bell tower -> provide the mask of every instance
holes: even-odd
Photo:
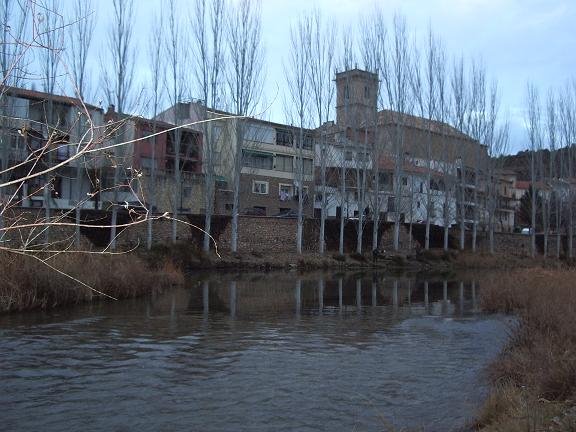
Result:
[[[336,86],[337,90],[336,107],[336,122],[339,127],[353,127],[358,126],[367,120],[372,118],[377,108],[378,86],[379,81],[377,74],[355,68],[355,69],[344,71],[336,74]]]

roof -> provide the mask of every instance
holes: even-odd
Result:
[[[267,125],[271,127],[287,129],[293,130],[295,129],[299,129],[299,126],[289,125],[270,121],[250,116],[246,116],[242,117],[245,118],[251,122],[255,122]],[[216,114],[220,116],[229,117],[234,117],[238,115],[220,109],[208,108],[207,111],[212,114]],[[198,104],[201,102],[192,101],[190,102],[179,102],[180,105]],[[315,129],[303,128],[306,133],[313,133]]]
[[[414,174],[427,174],[429,168],[419,166],[411,162],[405,161],[402,168],[403,172]],[[379,168],[383,170],[392,171],[395,169],[395,162],[392,157],[386,156],[382,156],[379,161]],[[431,174],[435,176],[443,175],[443,173],[435,170],[431,170]]]
[[[87,109],[103,111],[101,107],[86,103],[78,98],[66,96],[47,93],[38,91],[15,87],[4,87],[5,91],[14,96],[30,100],[45,101],[49,100],[59,103],[76,106],[86,106]]]
[[[395,124],[402,122],[405,126],[427,131],[430,127],[431,132],[468,140],[475,141],[473,138],[450,125],[446,123],[434,120],[430,120],[420,117],[408,114],[403,114],[396,111],[386,110],[379,111],[378,116],[378,124]]]

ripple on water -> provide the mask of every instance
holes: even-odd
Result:
[[[430,304],[424,304],[424,286],[415,280],[400,279],[394,287],[390,278],[385,280],[368,277],[366,284],[378,288],[363,295],[355,276],[344,280],[342,299],[344,307],[340,310],[336,281],[327,279],[321,304],[315,281],[301,283],[301,311],[296,313],[292,276],[280,275],[272,288],[266,276],[256,281],[237,281],[234,314],[227,305],[231,297],[227,278],[211,281],[208,302],[201,287],[154,299],[105,305],[95,309],[78,310],[78,316],[43,318],[37,322],[0,323],[0,401],[5,429],[14,431],[113,430],[293,431],[382,430],[383,418],[401,427],[423,427],[427,431],[445,431],[460,427],[474,412],[483,394],[482,369],[495,356],[506,337],[506,322],[500,317],[486,317],[473,312],[472,290],[465,288],[463,299],[457,288],[429,285]],[[208,314],[203,309],[206,304],[213,308]],[[267,313],[265,305],[275,305]]]

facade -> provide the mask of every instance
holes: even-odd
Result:
[[[202,172],[202,157],[203,141],[201,132],[188,128],[179,128],[180,140],[180,185],[176,188],[174,174],[176,157],[174,125],[158,120],[154,121],[140,117],[120,115],[114,111],[114,107],[110,106],[105,116],[107,124],[119,124],[117,130],[109,135],[107,143],[126,141],[135,141],[118,148],[117,154],[111,156],[119,159],[117,165],[121,168],[120,183],[125,185],[117,191],[108,190],[114,183],[114,163],[102,164],[99,174],[103,180],[103,190],[100,194],[101,200],[105,203],[116,201],[121,203],[128,202],[137,205],[141,202],[149,205],[152,201],[150,194],[155,193],[155,212],[173,212],[174,199],[178,202],[179,214],[199,213],[203,205],[204,195],[203,191],[204,183]],[[152,185],[152,166],[156,168],[154,189]]]
[[[207,118],[213,121],[190,126],[203,131],[210,143],[203,155],[204,175],[213,166],[214,198],[214,206],[215,214],[231,214],[233,206],[233,188],[237,157],[240,163],[240,214],[263,216],[295,216],[298,207],[299,171],[299,161],[302,160],[303,181],[302,192],[305,216],[312,216],[312,206],[314,171],[313,132],[305,129],[302,146],[299,145],[299,128],[252,118],[239,119],[226,112],[214,110],[207,110],[200,102],[190,102],[177,105],[160,114],[159,118],[168,121],[174,121],[176,112],[180,116],[178,120],[179,124],[192,124]],[[242,144],[237,146],[238,137],[241,133]]]
[[[3,169],[20,164],[16,169],[10,171],[10,179],[20,178],[29,173],[39,172],[73,157],[76,153],[78,146],[97,146],[102,142],[104,118],[103,110],[92,105],[82,103],[79,99],[40,92],[26,89],[9,87],[5,89],[1,108],[3,112],[1,153],[0,157]],[[93,208],[93,204],[85,199],[91,188],[87,172],[93,168],[94,159],[78,158],[48,174],[30,179],[5,191],[9,195],[15,194],[19,205],[26,207],[49,207],[55,209],[70,209],[79,206],[83,208]],[[44,189],[45,184],[50,184],[49,192],[45,194]],[[78,205],[78,195],[82,198]]]
[[[430,189],[430,217],[433,225],[455,225],[462,205],[466,207],[467,222],[471,222],[473,213],[474,166],[486,164],[487,156],[485,147],[461,132],[447,124],[387,110],[377,112],[377,99],[379,82],[377,74],[355,69],[336,74],[336,123],[329,122],[316,130],[316,180],[317,194],[315,202],[315,210],[318,215],[325,199],[327,217],[339,217],[342,211],[346,217],[356,217],[361,208],[366,215],[378,211],[383,221],[395,221],[398,212],[400,221],[418,223],[427,219],[427,196]],[[397,173],[395,161],[397,157],[396,144],[400,138],[402,143],[402,169]],[[363,185],[363,193],[357,186],[360,180]],[[427,179],[430,170],[430,183]]]

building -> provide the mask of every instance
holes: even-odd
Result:
[[[241,214],[263,216],[295,216],[298,206],[299,188],[302,187],[304,214],[312,217],[312,202],[314,183],[313,163],[314,158],[313,141],[313,131],[305,130],[303,144],[299,145],[299,129],[292,126],[251,118],[239,119],[227,112],[216,110],[208,110],[199,102],[179,103],[160,114],[159,118],[165,121],[175,122],[178,113],[178,124],[187,124],[206,133],[206,150],[203,154],[203,173],[206,175],[212,166],[214,187],[214,214],[232,214],[234,176],[237,161],[240,166],[239,206]],[[299,179],[299,162],[301,158],[302,162],[303,181],[301,186]],[[237,145],[237,137],[240,131],[243,135],[241,146]],[[197,123],[207,118],[211,121],[207,123]]]
[[[99,198],[105,203],[117,202],[122,203],[128,202],[137,205],[144,203],[148,206],[151,202],[155,202],[155,212],[172,212],[177,199],[179,214],[199,213],[203,206],[204,194],[204,181],[202,171],[203,140],[201,132],[187,127],[177,128],[181,140],[179,152],[180,185],[175,186],[176,152],[175,139],[177,133],[173,124],[136,116],[120,115],[110,106],[105,116],[108,127],[114,130],[108,134],[107,144],[126,142],[128,143],[118,148],[116,154],[109,154],[108,163],[101,164],[98,175],[102,180],[102,190]],[[113,187],[116,165],[120,168],[120,188],[115,191]],[[152,170],[155,166],[155,188],[152,187]],[[149,195],[155,193],[155,200]]]
[[[1,108],[3,112],[2,127],[1,163],[4,171],[9,167],[16,167],[8,171],[10,180],[22,178],[29,173],[37,173],[55,166],[75,156],[79,147],[100,145],[103,139],[104,112],[101,108],[85,103],[76,98],[51,94],[20,88],[6,87],[1,102]],[[93,203],[86,199],[92,188],[86,172],[93,168],[94,158],[81,157],[51,171],[47,174],[35,177],[6,189],[4,193],[8,195],[14,194],[19,205],[26,207],[49,207],[54,209],[93,208]],[[50,186],[44,190],[46,184]]]
[[[477,188],[477,199],[473,201],[474,191],[479,183],[474,181],[478,167],[486,168],[488,159],[486,147],[450,125],[388,110],[377,111],[377,99],[379,83],[377,74],[357,69],[336,73],[336,123],[328,122],[316,130],[317,143],[315,165],[317,194],[315,202],[316,215],[325,199],[328,217],[339,217],[342,211],[346,217],[356,217],[361,208],[367,214],[378,211],[382,220],[392,222],[398,216],[401,222],[421,222],[428,218],[427,196],[430,189],[430,216],[433,225],[454,225],[459,218],[463,207],[467,225],[473,222],[474,206],[483,201],[482,190]],[[398,157],[404,158],[398,171],[396,161]],[[401,142],[399,155],[397,142]],[[364,187],[358,189],[359,180]],[[374,189],[378,183],[378,194]]]

